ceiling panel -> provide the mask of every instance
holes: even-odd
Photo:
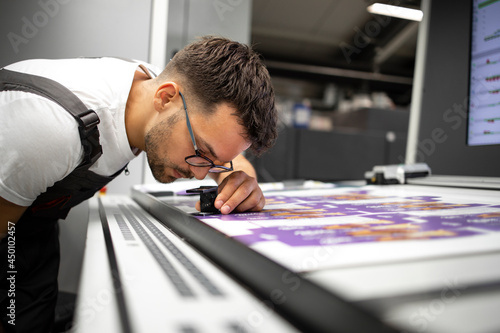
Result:
[[[394,75],[411,76],[413,72],[417,29],[412,33],[406,35],[404,39],[383,63],[378,66],[374,66],[374,60],[378,52],[391,43],[408,26],[409,21],[369,14],[366,9],[372,2],[364,0],[253,0],[252,33],[252,42],[257,51],[264,55],[265,59],[284,62],[310,64],[356,70],[371,71],[375,68],[382,73]],[[409,6],[419,7],[419,0],[405,0]]]
[[[276,0],[268,1],[258,0],[254,2],[254,8],[252,20],[253,26],[262,28],[298,32],[310,32],[321,17],[322,13],[333,3],[338,2],[334,0],[318,0],[298,1]]]

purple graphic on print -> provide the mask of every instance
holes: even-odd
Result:
[[[436,239],[470,236],[500,231],[500,205],[452,203],[444,201],[438,196],[380,196],[367,191],[352,191],[345,193],[333,193],[325,195],[301,196],[266,195],[266,209],[260,212],[237,213],[228,215],[215,215],[198,217],[203,221],[215,220],[228,223],[240,221],[255,223],[255,228],[247,230],[252,234],[233,237],[248,245],[258,242],[275,240],[293,246],[311,246],[401,240]],[[338,217],[349,217],[349,223],[340,223]],[[286,221],[286,226],[276,226],[276,220]],[[181,203],[170,202],[174,205],[187,205],[185,200]],[[483,213],[477,213],[477,207],[482,207]],[[325,218],[327,222],[331,219],[331,224],[325,226]],[[193,198],[193,208],[198,198]],[[266,228],[266,221],[270,221],[270,226]],[[321,217],[321,223],[314,222]],[[293,221],[301,222],[294,225]]]
[[[399,213],[389,214],[380,214],[370,215],[374,222],[366,223],[366,222],[317,226],[274,227],[254,229],[251,235],[238,236],[234,238],[248,245],[258,242],[273,240],[292,246],[313,246],[382,241],[432,239],[439,239],[453,237],[462,237],[500,231],[500,209],[495,213],[476,214],[447,216],[437,216],[417,217]]]
[[[388,212],[395,213],[399,212],[428,211],[462,208],[469,208],[483,206],[482,204],[464,204],[448,203],[439,201],[439,198],[432,196],[414,196],[405,198],[399,197],[377,196],[368,194],[367,191],[359,191],[339,194],[335,195],[328,195],[304,197],[274,196],[266,196],[266,207],[278,205],[283,208],[269,209],[265,209],[260,212],[237,213],[228,215],[215,215],[203,217],[203,219],[217,218],[226,221],[245,221],[287,219],[287,220],[298,219],[310,219],[319,218],[370,214]]]

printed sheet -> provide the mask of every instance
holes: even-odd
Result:
[[[373,186],[342,187],[314,190],[284,191],[266,191],[266,205],[263,211],[224,215],[197,216],[201,221],[228,235],[270,258],[296,271],[309,271],[329,267],[375,264],[384,262],[469,254],[474,252],[500,249],[500,192],[452,188],[412,186],[407,185]],[[193,212],[197,197],[174,196],[165,200],[186,211]]]

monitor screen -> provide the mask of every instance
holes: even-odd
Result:
[[[500,80],[494,80],[500,73],[500,37],[496,37],[500,32],[500,0],[433,0],[424,2],[428,8],[424,14],[422,28],[426,28],[429,33],[419,36],[424,36],[423,50],[422,91],[416,148],[416,162],[427,162],[434,175],[446,175],[500,177],[500,135],[494,135],[500,131],[500,95],[493,92],[500,88]],[[473,43],[471,32],[476,32]],[[469,135],[472,130],[475,135]]]
[[[467,144],[471,146],[500,144],[500,0],[472,0],[472,6],[470,64],[469,101]]]

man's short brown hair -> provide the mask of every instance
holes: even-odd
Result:
[[[251,144],[251,148],[257,155],[271,147],[275,142],[277,135],[277,114],[274,93],[269,73],[257,53],[248,46],[225,38],[212,36],[206,36],[188,45],[177,53],[167,65],[160,77],[180,76],[190,95],[196,99],[206,112],[212,112],[219,103],[225,102],[234,107],[241,124],[247,131],[246,135]]]

